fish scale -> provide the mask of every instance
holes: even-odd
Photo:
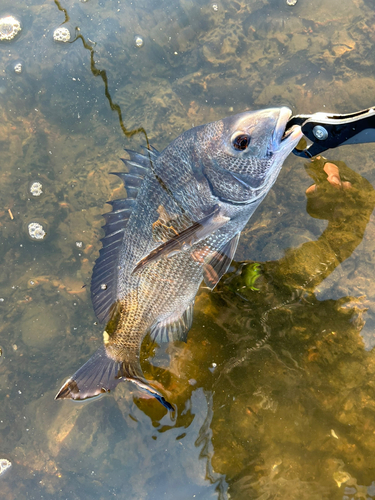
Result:
[[[212,290],[227,270],[234,256],[241,231],[274,183],[285,159],[297,144],[302,135],[299,125],[285,131],[291,112],[287,107],[243,113],[191,129],[183,133],[160,153],[151,147],[142,154],[128,150],[129,159],[123,159],[129,172],[116,174],[124,181],[127,198],[111,202],[112,212],[105,214],[103,246],[94,267],[91,288],[94,310],[99,320],[107,323],[103,336],[103,345],[63,386],[55,398],[87,399],[113,390],[120,380],[129,380],[154,397],[168,409],[173,411],[173,406],[162,396],[165,392],[158,382],[144,379],[138,358],[142,342],[148,332],[156,343],[173,340],[185,340],[192,323],[194,300],[202,280]]]

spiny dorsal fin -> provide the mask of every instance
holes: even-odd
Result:
[[[158,322],[151,327],[150,334],[151,339],[157,343],[161,343],[178,340],[186,342],[188,332],[191,327],[193,319],[193,312],[194,302],[193,300],[183,312],[174,313],[167,318]]]
[[[203,275],[205,283],[209,288],[213,289],[217,284],[228,269],[234,257],[237,247],[240,235],[238,232],[232,239],[227,242],[215,252],[209,254],[205,261],[203,269]]]
[[[123,172],[110,172],[111,175],[115,175],[119,177],[123,182],[126,189],[132,188],[139,189],[143,181],[144,177],[144,175],[134,174]]]
[[[150,169],[151,165],[149,164],[156,160],[159,155],[158,151],[150,145],[149,148],[145,147],[142,148],[145,153],[144,155],[129,149],[125,149],[131,159],[127,159],[121,158],[121,159],[127,167],[129,174],[137,175],[141,177],[144,177]]]
[[[106,223],[103,227],[106,236],[102,239],[103,247],[100,251],[100,255],[94,266],[91,284],[91,296],[95,313],[100,322],[106,322],[110,319],[111,309],[117,298],[117,289],[118,261],[120,250],[122,245],[124,232],[128,221],[136,205],[136,198],[144,177],[150,169],[150,159],[146,156],[140,154],[130,150],[126,150],[130,157],[129,160],[122,159],[129,169],[129,173],[113,173],[121,178],[126,188],[127,198],[108,202],[112,207],[112,211],[103,215]],[[157,158],[157,151],[153,148],[149,150],[145,148],[147,152],[153,160]]]
[[[150,144],[147,146],[141,146],[141,149],[145,152],[146,156],[151,156],[149,157],[153,160],[156,159],[159,155],[160,154],[159,151]]]

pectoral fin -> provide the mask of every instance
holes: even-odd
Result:
[[[208,256],[205,261],[203,269],[203,275],[205,283],[209,288],[213,289],[227,271],[234,257],[237,247],[240,235],[238,232],[232,239],[227,242],[220,248]]]
[[[132,273],[133,274],[148,265],[149,263],[154,262],[162,258],[170,257],[181,251],[187,250],[192,246],[208,237],[218,229],[226,224],[230,219],[230,218],[222,214],[220,206],[216,206],[211,214],[194,223],[186,229],[177,234],[167,241],[152,251],[148,255],[138,262]]]
[[[158,343],[174,341],[178,340],[186,342],[188,332],[191,327],[193,319],[193,312],[194,302],[193,300],[183,312],[175,312],[168,317],[155,323],[151,328],[150,335],[151,339]]]

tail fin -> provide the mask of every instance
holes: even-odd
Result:
[[[121,380],[128,380],[134,383],[141,389],[156,398],[163,406],[169,410],[174,411],[174,407],[153,387],[149,383],[142,375],[141,366],[123,362],[117,362],[107,355],[104,345],[96,351],[96,352],[84,365],[75,372],[73,376],[66,381],[54,399],[67,399],[82,400],[94,397],[113,390]]]

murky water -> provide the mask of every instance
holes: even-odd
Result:
[[[288,104],[297,114],[320,111],[351,112],[374,105],[375,14],[373,0],[299,1],[292,7],[285,0],[217,1],[195,0],[1,1],[0,16],[14,15],[23,28],[12,41],[0,42],[0,226],[1,230],[0,305],[0,458],[13,463],[0,477],[0,498],[13,499],[189,499],[331,499],[375,498],[375,288],[373,284],[375,254],[373,209],[375,205],[373,160],[375,145],[343,147],[325,154],[339,166],[342,179],[351,182],[352,190],[338,190],[327,183],[322,160],[305,165],[301,159],[289,157],[275,186],[243,233],[235,263],[213,294],[202,288],[197,299],[194,323],[187,344],[177,343],[158,350],[145,340],[142,352],[144,373],[162,382],[179,410],[174,421],[155,400],[143,399],[130,383],[121,384],[113,394],[87,404],[53,401],[59,386],[100,346],[102,327],[96,326],[88,291],[93,263],[98,255],[105,202],[124,195],[119,180],[107,174],[121,169],[122,147],[136,149],[148,141],[160,150],[185,129],[246,109]],[[53,32],[60,27],[69,28],[71,43],[53,42]],[[29,224],[38,223],[47,234],[37,241],[29,236]],[[318,181],[318,191],[306,198],[305,189]]]

